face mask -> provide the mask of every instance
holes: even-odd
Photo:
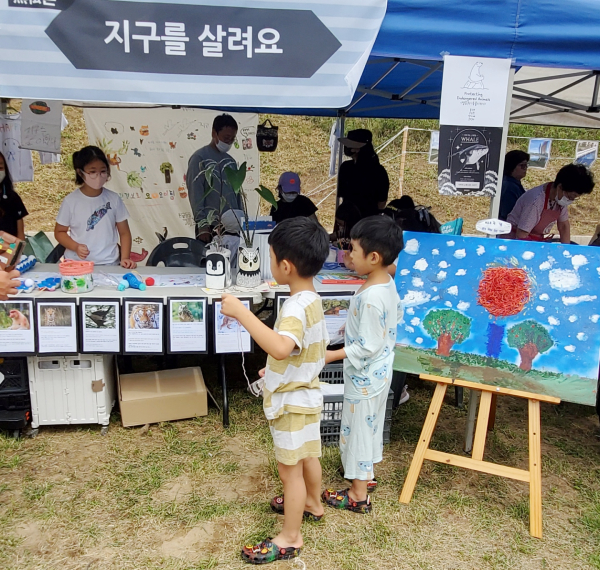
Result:
[[[6,173],[4,172],[6,171],[0,171],[0,183],[2,183],[4,181]]]
[[[344,149],[344,155],[348,157],[352,157],[356,154],[358,149],[353,149],[345,146]]]
[[[88,173],[82,172],[82,176],[86,185],[93,189],[97,190],[101,189],[108,178],[108,174],[99,174],[93,178]]]
[[[280,193],[281,199],[285,202],[290,203],[294,201],[298,195],[297,193],[282,193],[284,192]]]
[[[567,198],[567,197],[563,195],[563,196],[561,199],[557,200],[556,201],[557,204],[564,207],[574,203],[574,200],[571,200]]]
[[[231,149],[232,145],[233,144],[228,144],[224,142],[219,139],[216,144],[217,149],[221,152],[226,153]]]

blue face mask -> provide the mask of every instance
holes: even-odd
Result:
[[[289,203],[293,202],[297,197],[299,195],[296,193],[288,193],[280,192],[280,196],[283,201]]]

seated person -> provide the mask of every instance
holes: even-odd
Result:
[[[358,207],[353,203],[345,200],[336,210],[334,226],[334,231],[330,235],[330,240],[334,245],[340,249],[348,249],[350,242],[350,233],[352,229],[362,218],[362,214]]]
[[[384,214],[390,216],[400,226],[403,231],[412,231],[432,233],[440,233],[440,224],[430,212],[430,208],[423,206],[415,206],[414,200],[409,196],[405,195],[398,199],[392,200],[384,210]]]
[[[529,153],[519,150],[514,150],[507,153],[505,157],[504,169],[498,218],[505,221],[514,207],[517,201],[525,192],[521,180],[526,176],[530,157]]]
[[[0,188],[2,196],[0,199],[0,231],[3,231],[22,240],[25,240],[24,217],[28,215],[28,211],[24,205],[22,200],[14,188],[12,181],[4,155],[0,152]]]
[[[278,223],[284,220],[299,217],[307,217],[312,219],[318,221],[315,214],[317,208],[310,199],[305,196],[300,195],[301,189],[301,183],[298,174],[291,172],[285,172],[280,176],[277,188],[279,197],[276,208],[272,206],[270,214],[273,220]]]

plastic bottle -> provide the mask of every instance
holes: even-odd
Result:
[[[142,291],[146,290],[146,284],[141,280],[140,276],[138,276],[133,273],[127,273],[123,275],[123,279],[118,286],[118,290],[121,291],[125,289],[123,282],[127,283],[129,287]]]

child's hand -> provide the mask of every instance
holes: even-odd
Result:
[[[266,367],[260,369],[258,373],[260,378],[263,378],[265,375],[266,371]]]
[[[325,363],[328,364],[329,364],[337,359],[334,358],[334,351],[333,351],[327,350],[329,351],[326,351],[325,359]]]
[[[350,270],[354,270],[355,268],[353,263],[352,263],[349,250],[345,250],[343,258],[343,262],[345,267]]]
[[[20,272],[16,270],[9,271],[11,272],[0,271],[0,300],[7,300],[9,295],[17,295],[17,288],[21,283],[18,279]]]
[[[223,294],[222,297],[221,313],[226,316],[232,317],[239,320],[239,315],[243,312],[248,310],[246,308],[238,298],[232,295],[228,294]]]
[[[76,249],[75,251],[80,258],[83,259],[87,258],[90,252],[89,251],[88,247],[84,244],[78,244]]]
[[[120,264],[123,268],[130,269],[134,269],[137,267],[137,263],[133,261],[130,259],[122,259],[120,263]]]

